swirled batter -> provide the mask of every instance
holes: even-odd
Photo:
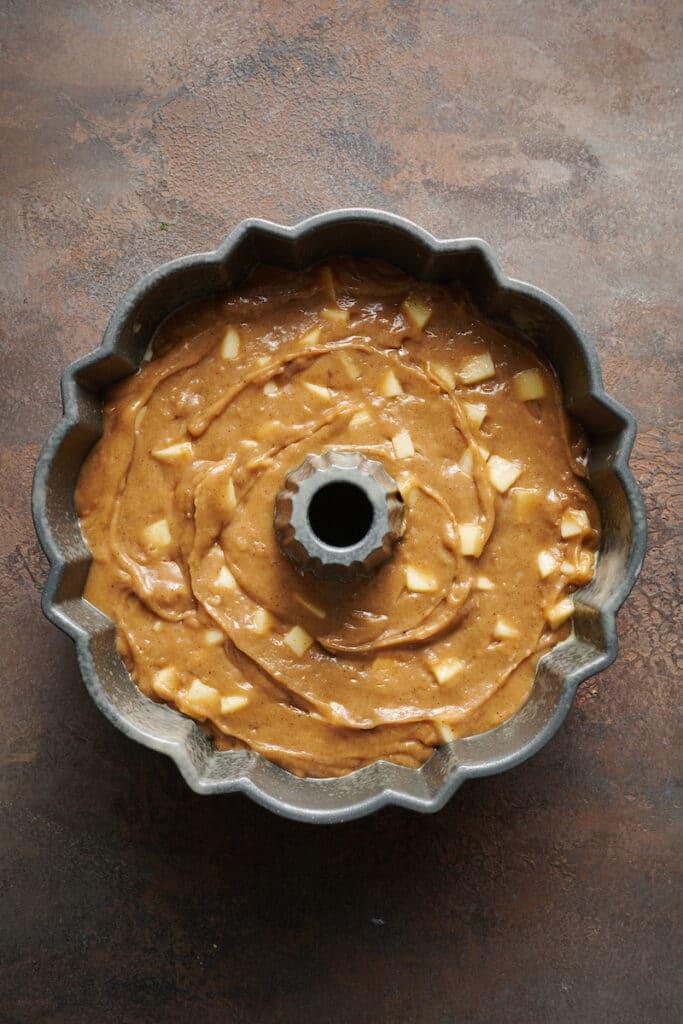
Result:
[[[93,558],[85,596],[116,623],[118,648],[135,682],[147,697],[166,702],[203,723],[220,749],[251,748],[298,775],[338,776],[380,759],[418,767],[441,742],[496,727],[527,701],[539,656],[568,633],[573,607],[570,592],[591,578],[599,533],[598,511],[585,484],[586,445],[564,413],[558,384],[547,363],[512,334],[484,320],[462,289],[418,283],[391,267],[372,261],[341,260],[300,273],[260,267],[240,291],[183,308],[162,326],[139,371],[110,390],[104,409],[104,433],[82,469],[76,505]],[[398,482],[405,505],[406,530],[391,559],[369,580],[340,585],[297,574],[276,544],[272,521],[275,494],[307,454],[332,448],[358,450],[381,462]]]

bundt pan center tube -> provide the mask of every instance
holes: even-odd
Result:
[[[344,582],[370,576],[390,555],[403,530],[403,502],[396,483],[380,463],[355,452],[333,450],[321,456],[311,455],[287,477],[284,487],[276,497],[274,520],[275,533],[282,551],[300,572],[310,572],[322,579]]]
[[[644,554],[646,529],[641,495],[627,465],[636,430],[632,417],[603,392],[596,354],[569,312],[543,291],[504,276],[487,244],[477,239],[438,240],[404,219],[378,211],[355,209],[328,212],[290,228],[258,220],[243,221],[216,251],[179,259],[150,273],[127,293],[112,317],[99,349],[67,369],[62,380],[64,415],[40,454],[34,479],[33,512],[38,536],[52,566],[42,599],[45,615],[75,640],[80,668],[89,692],[103,713],[128,736],[173,758],[191,788],[202,794],[242,791],[279,814],[316,823],[347,821],[392,803],[427,812],[439,810],[466,778],[494,774],[524,761],[544,745],[566,717],[578,684],[610,664],[617,655],[615,615],[637,578]],[[83,461],[102,432],[102,394],[112,383],[135,372],[161,322],[185,304],[236,288],[260,262],[298,269],[344,255],[381,258],[426,283],[462,282],[486,317],[519,333],[551,363],[560,378],[566,411],[582,425],[590,440],[589,482],[600,512],[602,533],[595,574],[590,583],[573,595],[576,608],[572,634],[540,659],[530,699],[517,713],[495,729],[442,745],[419,770],[381,761],[339,778],[298,778],[252,751],[218,751],[196,722],[144,696],[132,681],[116,650],[114,624],[82,596],[91,558],[79,526],[73,499]],[[338,581],[371,575],[393,552],[404,528],[403,507],[395,482],[378,461],[333,449],[322,456],[309,455],[288,477],[276,499],[273,524],[281,549],[300,572]]]

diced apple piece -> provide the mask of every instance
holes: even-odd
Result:
[[[237,587],[237,582],[233,574],[226,566],[222,566],[215,580],[214,586],[219,589],[224,590],[235,590]]]
[[[320,268],[320,278],[323,289],[331,301],[336,301],[336,282],[331,267],[325,265]]]
[[[206,685],[198,679],[194,679],[182,701],[183,710],[197,717],[211,717],[219,714],[221,699],[219,692],[213,687]]]
[[[343,324],[348,322],[349,318],[349,313],[348,309],[344,309],[337,307],[326,307],[320,310],[320,316],[332,323],[339,323]]]
[[[265,396],[271,397],[278,393],[279,390],[277,385],[274,380],[269,380],[264,384],[263,388],[263,392]]]
[[[396,459],[412,457],[415,453],[413,442],[408,430],[402,428],[392,439],[392,444]]]
[[[577,571],[580,575],[588,579],[592,579],[595,569],[595,557],[592,551],[584,549],[580,551],[578,558]]]
[[[414,486],[414,479],[409,473],[402,473],[397,480],[397,487],[404,501]]]
[[[240,351],[240,336],[238,332],[233,326],[227,328],[221,343],[221,357],[225,360],[232,360],[236,359]]]
[[[172,539],[168,524],[165,519],[161,519],[148,526],[145,531],[145,537],[147,544],[150,548],[159,552],[167,551],[171,545]]]
[[[361,410],[352,416],[349,422],[349,426],[351,429],[355,429],[360,426],[367,424],[371,422],[370,414],[365,410]]]
[[[306,381],[304,385],[310,393],[319,398],[329,400],[333,398],[333,393],[331,389],[325,386]]]
[[[474,385],[489,379],[495,375],[495,367],[491,355],[487,352],[473,356],[460,367],[459,376],[462,383],[469,385]]]
[[[155,673],[152,679],[152,687],[155,694],[160,697],[167,700],[173,700],[178,690],[179,682],[176,670],[172,665],[161,669]]]
[[[540,550],[537,556],[537,565],[540,576],[544,579],[551,575],[557,568],[557,559],[552,552],[545,550]]]
[[[494,582],[484,575],[481,575],[476,578],[474,586],[477,591],[492,591],[496,589]]]
[[[568,539],[582,534],[590,529],[590,525],[587,513],[582,509],[568,508],[562,515],[560,526],[560,534],[563,539]]]
[[[299,337],[298,345],[305,348],[310,347],[315,347],[320,339],[321,327],[315,327],[304,333],[300,338]]]
[[[234,484],[232,477],[229,477],[223,491],[223,504],[226,510],[230,512],[234,510],[236,507],[237,502]]]
[[[490,451],[485,446],[481,445],[476,446],[480,456],[484,462],[488,461],[490,457]]]
[[[468,476],[472,476],[474,463],[473,456],[471,449],[467,448],[460,459],[458,464],[461,470]]]
[[[451,390],[455,387],[456,381],[455,377],[452,371],[449,367],[442,364],[432,364],[431,367],[432,372],[446,390]]]
[[[544,500],[543,494],[540,490],[529,488],[519,488],[515,487],[510,493],[510,497],[512,501],[512,510],[516,518],[522,520],[528,520],[537,515],[540,507]]]
[[[346,372],[351,379],[359,379],[361,375],[361,371],[348,352],[342,350],[339,353],[339,358]]]
[[[552,629],[556,629],[574,614],[574,603],[571,597],[566,597],[554,605],[549,608],[545,609],[544,614],[546,620]]]
[[[371,674],[375,676],[380,675],[385,675],[394,672],[396,667],[396,661],[393,659],[379,654],[373,661],[370,668]]]
[[[545,394],[545,382],[542,373],[537,369],[529,369],[519,373],[514,377],[513,384],[514,392],[516,396],[520,401],[525,402],[543,398]]]
[[[502,619],[498,619],[495,624],[493,632],[494,638],[498,640],[512,639],[518,637],[519,633],[517,629],[506,622]]]
[[[405,569],[405,584],[408,591],[419,593],[427,593],[436,591],[438,588],[438,582],[435,576],[429,572],[408,564]]]
[[[434,724],[437,733],[443,744],[451,743],[456,737],[454,732],[450,725],[443,720],[435,719]]]
[[[160,461],[170,463],[178,463],[184,461],[191,460],[193,453],[192,444],[188,441],[171,445],[165,448],[153,450],[151,453],[154,458]]]
[[[207,646],[218,646],[224,643],[225,637],[224,633],[220,630],[216,629],[207,629],[203,635],[203,643]]]
[[[592,579],[594,571],[594,557],[592,552],[587,550],[583,550],[579,553],[577,563],[575,564],[567,560],[563,561],[560,567],[560,571],[570,579],[574,583],[586,583]]]
[[[409,295],[402,304],[402,308],[410,323],[418,330],[423,330],[427,324],[433,312],[432,307],[428,305],[424,299],[416,295]]]
[[[432,667],[433,674],[439,683],[446,683],[464,668],[464,663],[456,658],[447,658]]]
[[[153,343],[154,342],[150,341],[144,353],[142,358],[142,362],[150,362],[152,359],[154,354]]]
[[[403,474],[397,481],[397,487],[404,502],[410,507],[414,504],[419,492],[419,485],[415,478],[409,474]]]
[[[234,694],[236,695],[222,696],[220,703],[220,714],[225,715],[234,713],[244,708],[249,702],[248,696],[241,694]]]
[[[263,636],[268,634],[272,628],[272,618],[269,612],[260,605],[255,611],[252,620],[253,627],[257,635]]]
[[[322,620],[326,617],[326,611],[308,600],[298,593],[294,593],[294,597],[300,605],[304,607],[316,617]]]
[[[505,459],[499,456],[495,455],[490,457],[488,462],[487,469],[489,480],[493,487],[501,493],[505,493],[515,482],[522,472],[522,467],[519,463]]]
[[[461,553],[466,556],[479,557],[483,548],[484,538],[482,528],[477,524],[459,524],[458,528],[460,543]]]
[[[469,403],[465,402],[463,406],[466,416],[470,424],[476,429],[480,427],[484,420],[487,414],[487,406],[482,403]]]
[[[309,649],[314,642],[314,638],[309,635],[301,626],[294,626],[284,637],[284,642],[292,651],[298,657],[302,657]]]
[[[396,376],[393,370],[389,369],[382,376],[380,380],[380,394],[386,398],[391,398],[403,394],[403,388],[400,382]]]

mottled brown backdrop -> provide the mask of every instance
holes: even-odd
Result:
[[[0,97],[2,204],[0,380],[0,809],[0,1019],[8,1024],[322,1022],[333,1024],[593,1024],[668,1024],[681,1018],[677,952],[681,904],[680,732],[676,731],[679,572],[681,379],[681,9],[676,0],[392,2],[218,2],[214,0],[0,0]],[[119,294],[162,260],[215,245],[241,217],[258,215],[290,223],[331,206],[374,205],[406,215],[441,235],[478,235],[492,242],[508,272],[549,289],[575,311],[598,347],[608,389],[638,417],[640,432],[633,463],[647,498],[650,554],[640,583],[620,616],[621,655],[614,667],[584,686],[565,728],[534,760],[502,777],[468,784],[437,817],[394,810],[346,826],[317,828],[279,820],[240,797],[202,798],[188,792],[170,761],[131,743],[106,723],[84,692],[70,641],[42,618],[39,600],[47,569],[28,515],[31,478],[41,444],[60,414],[58,383],[63,367],[95,346]]]

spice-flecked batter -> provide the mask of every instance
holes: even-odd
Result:
[[[150,698],[166,701],[203,723],[220,749],[251,748],[298,775],[340,776],[380,758],[413,767],[425,761],[439,743],[496,727],[527,701],[539,656],[568,634],[573,606],[569,593],[592,577],[599,532],[598,510],[585,484],[586,446],[564,413],[558,384],[548,365],[511,333],[485,321],[461,288],[422,284],[377,261],[339,260],[303,273],[260,267],[240,291],[191,305],[174,314],[158,332],[140,370],[108,391],[103,434],[84,465],[77,492],[77,510],[93,559],[84,595],[116,623],[118,648],[137,686]],[[339,584],[299,575],[277,546],[272,525],[275,494],[308,454],[333,448],[356,450],[382,462],[401,488],[407,527],[391,558],[371,579]]]

